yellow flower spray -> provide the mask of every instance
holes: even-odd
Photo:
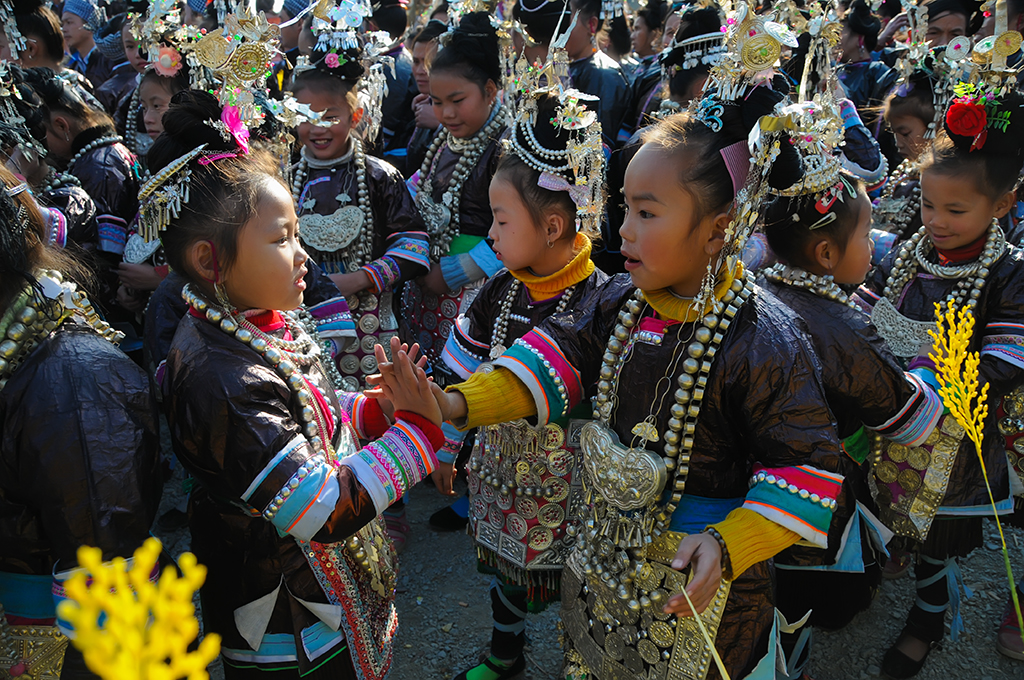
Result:
[[[987,383],[978,392],[980,353],[967,351],[973,333],[975,322],[973,315],[966,306],[957,313],[953,301],[948,301],[945,313],[939,303],[935,304],[938,332],[928,331],[934,340],[933,351],[929,356],[937,368],[937,379],[940,385],[939,394],[945,406],[973,443],[979,460],[1000,538],[1005,565],[1016,615],[1021,621],[1021,612],[1007,546],[982,455],[983,427],[988,413],[987,396],[989,387]]]
[[[220,652],[220,637],[214,634],[207,634],[194,652],[187,648],[200,632],[193,602],[194,593],[205,580],[206,570],[191,553],[184,553],[178,560],[183,576],[179,578],[173,566],[168,566],[154,585],[149,579],[161,551],[161,543],[151,537],[135,552],[132,567],[126,570],[127,561],[120,557],[104,564],[99,548],[82,547],[77,551],[81,569],[64,583],[69,600],[60,603],[58,615],[72,624],[76,634],[73,643],[82,652],[88,668],[105,680],[208,680],[207,666]]]

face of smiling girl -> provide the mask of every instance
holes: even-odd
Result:
[[[971,244],[986,233],[994,218],[1002,218],[1014,204],[1014,192],[1009,192],[995,202],[979,189],[972,177],[952,176],[926,169],[921,174],[921,217],[928,234],[937,248],[944,250],[951,250]]]
[[[299,140],[312,154],[316,159],[325,160],[340,158],[348,149],[350,132],[353,126],[353,115],[346,97],[338,93],[315,89],[311,87],[304,87],[294,94],[298,102],[309,105],[312,110],[323,114],[323,120],[332,125],[320,126],[306,122],[299,125],[298,130]]]
[[[431,72],[429,76],[431,99],[436,117],[449,131],[454,138],[468,138],[477,133],[487,122],[497,93],[497,86],[489,79],[483,89],[472,81],[446,70]]]

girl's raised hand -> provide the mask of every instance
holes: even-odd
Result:
[[[418,414],[439,426],[442,422],[440,409],[431,389],[431,383],[422,367],[414,364],[409,353],[393,344],[392,361],[388,362],[383,347],[378,344],[375,348],[375,354],[379,364],[388,364],[381,372],[378,385],[384,396],[392,405],[395,411],[403,410]]]

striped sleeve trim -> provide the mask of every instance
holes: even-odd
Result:
[[[310,307],[308,311],[314,319],[318,333],[323,339],[350,338],[356,338],[357,336],[354,322],[348,305],[344,298],[339,296]]]
[[[242,499],[280,530],[302,540],[309,540],[318,532],[333,511],[340,495],[340,490],[334,469],[321,455],[312,455],[312,448],[304,437],[297,436],[269,462],[242,495]]]
[[[488,359],[489,346],[473,339],[468,335],[469,321],[465,316],[460,315],[455,324],[453,331],[449,336],[441,355],[442,362],[455,373],[464,380],[474,373],[480,365]]]
[[[925,381],[915,374],[909,372],[904,375],[914,389],[914,393],[900,411],[891,419],[876,427],[868,427],[891,441],[908,446],[918,446],[928,438],[938,423],[944,409],[941,398]]]
[[[791,530],[816,547],[827,548],[827,534],[836,505],[836,498],[841,488],[843,476],[810,466],[804,465],[780,468],[769,468],[755,466],[750,489],[747,494],[743,506]]]
[[[99,246],[100,251],[121,255],[124,253],[128,232],[127,223],[123,218],[108,214],[97,215]]]
[[[982,340],[981,354],[997,358],[1019,368],[1024,368],[1024,325],[1009,323],[990,323],[985,326],[985,335]]]
[[[534,399],[539,424],[543,424],[566,416],[571,408],[580,402],[583,391],[579,372],[571,365],[555,341],[540,329],[534,329],[517,341],[494,364],[508,369],[527,387]]]
[[[430,269],[429,250],[429,242],[426,232],[404,232],[400,235],[396,235],[395,240],[387,248],[385,255],[411,262],[426,269]]]
[[[444,422],[441,428],[445,437],[445,442],[441,449],[438,450],[436,454],[439,463],[454,464],[455,461],[462,447],[466,434],[465,432],[461,432],[450,423]]]
[[[436,469],[437,459],[428,438],[414,425],[400,419],[385,434],[362,449],[342,459],[341,464],[350,467],[358,480],[370,495],[378,512],[381,512],[407,493],[412,487]]]

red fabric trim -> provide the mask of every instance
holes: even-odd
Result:
[[[947,250],[936,248],[940,258],[940,264],[957,263],[966,262],[975,259],[981,254],[987,240],[987,232],[970,244],[955,249]]]
[[[154,267],[155,272],[161,279],[165,279],[168,276],[170,268],[168,265],[162,265]]]
[[[416,426],[427,438],[435,453],[445,445],[445,438],[442,429],[429,420],[418,414],[408,411],[400,410],[395,412],[395,418],[403,420],[412,425]]]
[[[281,329],[285,324],[281,314],[275,310],[269,310],[247,317],[248,321],[265,333],[273,332]]]
[[[379,402],[375,399],[366,399],[363,407],[362,422],[364,433],[367,438],[374,439],[378,438],[384,434],[391,425],[380,406]]]

